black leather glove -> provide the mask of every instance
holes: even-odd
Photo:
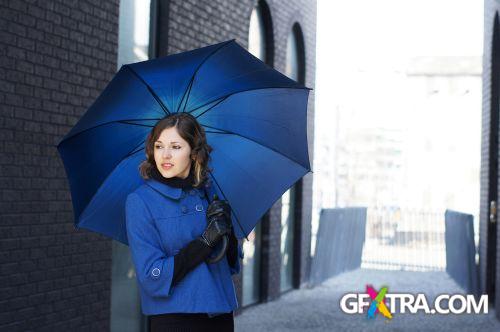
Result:
[[[225,200],[220,200],[216,194],[215,194],[212,201],[209,205],[207,209],[206,214],[207,219],[209,222],[214,218],[220,218],[223,216],[229,220],[230,223],[231,215],[231,209],[227,201]]]
[[[211,248],[215,247],[224,235],[229,235],[231,231],[232,226],[231,219],[231,212],[230,207],[227,201],[223,200],[219,200],[215,194],[214,199],[207,209],[206,214],[208,225],[200,238]]]

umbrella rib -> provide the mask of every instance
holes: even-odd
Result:
[[[192,76],[188,85],[188,86],[184,92],[182,97],[181,101],[178,106],[176,112],[178,112],[185,99],[188,92],[191,88],[193,80],[194,80],[194,76]]]
[[[201,67],[207,60],[221,49],[226,46],[232,42],[236,39],[233,39],[223,44],[219,47],[212,51],[212,53],[208,54],[206,58],[203,59],[193,73],[189,85],[184,92],[181,103],[179,105],[177,111],[178,112],[180,106],[184,100],[185,97],[187,99],[186,100],[184,108],[185,111],[185,107],[187,104],[191,90],[191,87],[194,81],[196,75]]]
[[[288,159],[295,163],[304,169],[308,171],[310,171],[310,170],[306,168],[297,161],[290,157],[285,155],[282,153],[273,148],[256,141],[253,139],[249,137],[247,137],[238,133],[214,127],[203,124],[204,127],[207,127],[213,129],[222,131],[223,134],[230,134],[238,136],[244,138],[253,142],[268,149],[273,151],[278,154],[283,156],[283,157]]]
[[[235,218],[243,234],[244,234],[247,241],[249,241],[247,235],[245,235],[245,231],[242,226],[234,210],[233,210],[231,206],[230,207]],[[225,199],[227,199],[227,197],[224,193],[220,185],[219,185],[217,181],[210,170],[208,172],[215,183],[221,192]]]
[[[223,97],[219,100],[213,105],[203,112],[197,115],[196,118],[198,118],[204,114],[218,105],[227,99],[230,96],[225,96],[227,97]],[[194,110],[187,112],[191,114]],[[206,103],[204,106],[207,105]]]
[[[57,146],[61,144],[64,141],[68,141],[66,140],[72,139],[84,132],[106,125],[114,123],[119,123],[131,125],[141,125],[139,124],[126,122],[129,121],[135,121],[154,120],[160,120],[158,119],[127,119],[123,120],[117,120],[105,122],[92,127],[87,128],[72,135],[72,136],[65,138],[62,142],[61,140]]]
[[[93,198],[107,180],[111,175],[118,165],[130,156],[142,150],[143,149],[140,149],[134,152],[131,152],[135,149],[141,144],[145,141],[142,141],[139,145],[135,146],[127,155],[122,158],[113,166],[112,170],[108,173],[99,186],[92,195]],[[80,216],[84,214],[88,207],[88,204],[81,212],[79,216],[78,217],[77,224],[78,224],[80,217]]]
[[[216,131],[205,130],[205,133],[211,133],[226,134],[230,134],[232,133],[228,133]]]
[[[218,128],[210,126],[203,124],[199,124],[205,127],[209,127],[208,128],[217,130],[220,132],[218,133],[231,134],[235,134],[234,132]]]
[[[189,96],[190,95],[194,80],[194,76],[193,76],[190,81],[190,83],[187,90],[187,94],[186,93],[184,94],[182,102],[179,104],[178,109],[179,109],[183,102],[184,104],[182,113],[183,112],[185,112],[186,107]],[[187,96],[184,102],[184,97],[184,96],[188,95]]]
[[[166,115],[167,114],[171,114],[169,110],[167,108],[161,101],[160,99],[150,86],[142,79],[142,77],[137,74],[129,65],[125,65],[125,67],[131,71],[131,73],[137,77],[145,86],[160,106]]]
[[[266,87],[262,87],[246,89],[247,90],[236,91],[231,93],[209,101],[189,111],[188,113],[192,113],[198,109],[203,107],[220,99],[224,100],[235,94],[243,93],[245,92],[258,90],[275,89],[295,89],[308,90],[312,90],[312,88],[304,87],[296,87],[276,86],[270,86]]]
[[[123,157],[117,165],[127,158],[136,153],[144,149],[145,148],[138,149],[140,150],[134,151],[134,150],[145,142],[145,140],[142,141],[131,150],[128,154]]]
[[[222,96],[224,97],[220,97],[220,98],[209,101],[195,108],[191,109],[188,113],[191,113],[199,109],[204,107],[205,106],[210,104],[211,103],[220,99],[225,99],[226,97]],[[231,95],[226,96],[228,97]]]
[[[151,128],[155,126],[143,124],[138,123],[128,122],[128,120],[121,120],[116,122],[121,123],[127,124],[140,126],[151,127]],[[152,120],[161,120],[159,119],[149,119]]]

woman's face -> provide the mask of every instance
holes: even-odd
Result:
[[[154,143],[154,157],[157,168],[162,175],[166,178],[179,177],[185,179],[189,174],[191,164],[191,160],[190,156],[191,152],[191,148],[188,142],[183,139],[179,134],[176,127],[171,127],[163,130],[158,138]]]

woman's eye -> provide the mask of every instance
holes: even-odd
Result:
[[[178,146],[174,146],[175,149],[180,149],[182,147]]]
[[[161,146],[157,145],[154,147],[157,149],[161,148]]]

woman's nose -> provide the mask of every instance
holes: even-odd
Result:
[[[163,152],[163,157],[166,158],[171,158],[171,153],[170,149],[166,148],[165,148]]]

